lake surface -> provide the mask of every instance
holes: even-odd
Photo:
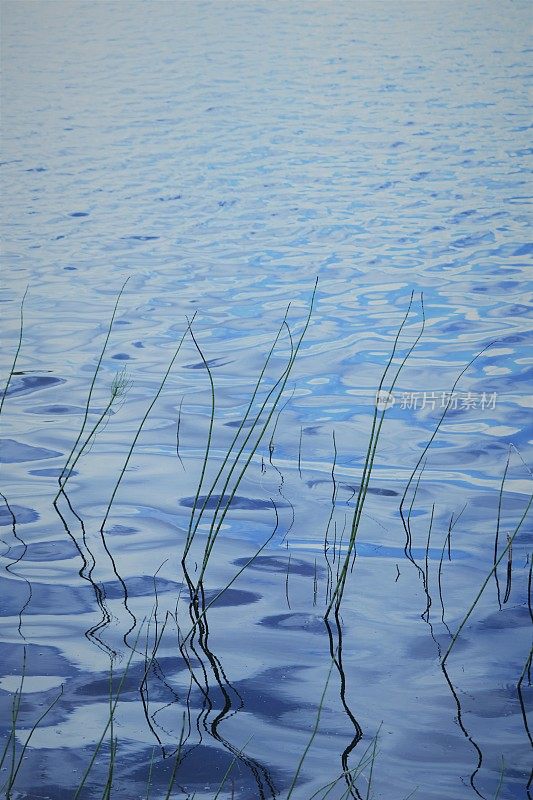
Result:
[[[0,717],[8,749],[2,772],[13,798],[73,798],[104,732],[105,736],[79,798],[105,798],[114,739],[113,798],[164,797],[203,798],[358,798],[447,800],[531,798],[531,510],[530,432],[531,386],[530,222],[529,3],[4,3],[4,73],[2,373],[7,379],[17,348],[24,291],[22,344],[2,409]],[[349,544],[380,381],[406,316],[384,390],[421,332],[392,390],[378,405],[386,410],[353,549]],[[323,618],[345,558],[350,563],[338,612]],[[208,492],[219,471],[230,472],[225,455],[235,436],[240,466]],[[119,292],[127,278],[88,404],[89,392]],[[278,331],[280,335],[255,396],[254,389]],[[196,535],[182,565],[192,513]],[[486,581],[486,586],[456,640],[452,639]],[[186,334],[159,396],[161,380]],[[206,545],[211,555],[201,576]]]

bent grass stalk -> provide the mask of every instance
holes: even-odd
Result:
[[[373,775],[373,771],[376,757],[377,753],[376,752],[378,739],[381,728],[383,723],[380,723],[378,730],[374,738],[373,744],[368,783],[366,796],[366,800],[370,800],[370,794]]]
[[[42,721],[53,708],[63,695],[64,688],[62,684],[58,695],[39,717],[35,723],[32,726],[24,743],[18,759],[17,765],[13,773],[12,779],[10,781],[10,787],[12,787],[14,783],[23,761],[25,753],[36,730]]]
[[[0,768],[2,767],[11,747],[11,765],[9,777],[6,786],[12,785],[12,777],[15,769],[16,749],[16,725],[20,708],[20,704],[25,677],[26,667],[26,659],[27,655],[25,645],[23,651],[23,661],[21,673],[21,679],[20,684],[13,697],[11,713],[11,727],[10,734],[6,742],[0,762]]]
[[[65,495],[65,487],[79,460],[93,439],[109,413],[115,401],[124,395],[130,384],[127,378],[126,367],[123,367],[114,377],[111,386],[110,393],[110,397],[104,409],[89,432],[77,453],[72,461],[73,453],[73,449],[70,453],[59,479],[59,488],[52,502],[55,506],[61,494]],[[79,444],[81,436],[80,435],[74,448]],[[68,466],[68,474],[65,474]]]
[[[425,461],[427,453],[437,435],[444,420],[451,406],[451,399],[447,404],[420,456],[410,476],[401,499],[399,509],[404,529],[406,533],[407,541],[409,541],[409,520],[405,518],[404,511],[404,506],[406,498],[414,478],[422,462]],[[452,397],[456,387],[462,377],[477,359],[493,345],[492,341],[475,355],[458,374],[452,386],[450,393],[450,398]]]
[[[339,579],[331,597],[325,613],[325,619],[330,615],[334,602],[338,607],[341,601],[348,573],[350,561],[354,548],[374,462],[376,452],[386,411],[386,406],[381,412],[378,420],[378,405],[376,401],[367,451],[365,458],[360,486],[353,516],[349,542]],[[393,362],[401,334],[406,323],[412,307],[414,293],[412,293],[407,310],[395,338],[392,351],[380,381],[376,394],[376,398],[380,397],[387,374]],[[421,296],[422,312],[423,318],[420,332],[402,360],[395,374],[388,390],[389,395],[393,390],[407,360],[422,337],[425,326],[425,318],[423,300]]]
[[[296,347],[292,344],[292,337],[286,322],[286,313],[256,384],[244,418],[236,433],[216,476],[210,487],[196,520],[195,516],[208,462],[215,411],[215,390],[211,371],[197,340],[193,338],[209,376],[211,391],[211,412],[207,444],[203,462],[200,480],[191,512],[191,519],[182,558],[183,568],[201,519],[226,465],[230,462],[230,467],[217,501],[204,549],[202,564],[195,591],[196,594],[202,582],[213,547],[237,490],[275,412],[284,390],[293,365],[310,322],[319,279],[316,280],[309,311]],[[249,415],[252,405],[277,342],[284,327],[287,329],[291,342],[291,351],[288,363],[283,372],[266,396],[252,422],[251,427],[237,453],[233,455],[233,449]],[[246,458],[227,495],[226,491],[248,443],[258,427],[259,431],[250,447]],[[260,419],[273,394],[272,407],[261,424]]]
[[[109,800],[112,787],[115,760],[117,745],[117,740],[114,735],[114,724],[113,701],[113,665],[111,661],[109,676],[109,704],[110,724],[109,728],[110,740],[110,756],[107,780],[102,797],[102,800]]]
[[[84,787],[90,773],[93,767],[108,730],[113,724],[113,720],[122,690],[133,656],[136,651],[136,647],[143,625],[141,622],[134,645],[131,650],[125,669],[121,677],[114,700],[110,705],[109,717],[100,738],[97,743],[89,763],[83,775],[80,783],[74,795],[73,800],[77,800]]]
[[[11,763],[9,776],[3,788],[6,788],[6,800],[9,800],[14,785],[25,756],[26,751],[33,736],[36,730],[42,721],[53,708],[60,699],[63,694],[63,684],[58,695],[39,717],[30,729],[17,759],[16,745],[17,725],[21,702],[26,670],[26,647],[24,647],[23,664],[20,685],[14,696],[12,706],[12,724],[10,733],[0,759],[0,770],[2,767],[8,752],[11,746]]]
[[[2,411],[5,399],[6,398],[10,383],[13,376],[22,344],[23,335],[24,319],[23,312],[24,304],[29,288],[27,285],[23,295],[20,306],[20,322],[18,343],[14,357],[2,395],[0,402],[0,416]]]
[[[182,719],[182,724],[179,742],[174,761],[173,767],[166,794],[165,800],[170,800],[177,774],[177,770],[181,760],[181,753],[184,741],[185,741],[184,733],[185,729],[185,712],[183,712]]]
[[[64,467],[59,477],[58,481],[60,488],[55,500],[56,502],[61,491],[63,479],[68,469],[68,475],[70,475],[72,468],[70,462],[81,440],[86,427],[90,410],[90,405],[96,381],[110,337],[114,321],[120,300],[126,286],[129,280],[129,275],[124,282],[117,296],[113,310],[107,329],[106,335],[91,382],[85,406],[83,420],[77,437],[72,447]]]
[[[224,493],[229,484],[232,474],[235,469],[250,437],[255,429],[262,411],[275,388],[279,385],[279,390],[272,403],[272,408],[268,411],[265,419],[240,471],[237,476],[219,520],[216,523],[216,514],[220,506],[218,506],[213,517],[204,554],[198,585],[202,582],[207,564],[216,539],[228,512],[232,501],[254,455],[262,440],[281,398],[293,366],[310,323],[318,284],[318,277],[311,298],[309,311],[296,346],[293,346],[291,336],[291,354],[286,368],[280,379],[267,396],[259,412],[249,433],[235,458],[221,493],[220,500],[224,497]]]
[[[352,785],[368,766],[372,766],[377,756],[374,743],[378,734],[377,732],[363,753],[357,765],[349,770],[341,772],[334,780],[315,791],[308,800],[315,800],[321,792],[323,793],[318,800],[325,800],[337,785],[348,776],[351,780]],[[343,795],[344,798],[350,794],[350,788]]]
[[[303,752],[294,775],[285,800],[290,800],[305,760],[318,731],[322,710],[334,665],[335,665],[336,653],[335,654],[331,661],[323,691],[322,692],[313,729],[309,740]]]
[[[486,587],[497,568],[500,563],[506,555],[514,540],[520,530],[532,504],[533,500],[533,494],[532,494],[520,520],[511,536],[509,536],[507,545],[503,550],[486,577],[482,585],[455,633],[452,637],[451,641],[441,662],[441,665],[444,666],[463,628],[470,617],[481,597]]]
[[[209,376],[212,395],[212,405],[207,446],[202,468],[202,474],[191,514],[190,533],[187,539],[184,553],[183,562],[189,550],[205,510],[210,499],[213,495],[218,481],[222,475],[225,467],[229,460],[238,437],[246,422],[266,368],[285,323],[285,321],[280,328],[255,386],[251,401],[239,428],[230,445],[220,468],[212,483],[203,503],[195,523],[191,530],[192,523],[203,483],[203,477],[207,468],[211,436],[214,419],[215,400],[214,393],[214,384],[210,368],[196,340],[195,344],[201,356]],[[268,394],[254,420],[237,455],[233,457],[229,472],[221,491],[213,516],[214,521],[220,508],[232,475],[241,456],[258,423],[260,416],[269,400],[282,378],[280,377]],[[205,550],[207,551],[212,538],[212,525],[209,532]]]
[[[220,783],[215,795],[214,794],[213,800],[217,800],[230,773],[238,759],[244,752],[245,749],[249,743],[253,739],[253,735],[248,739],[240,750],[235,754],[228,767]]]
[[[211,601],[202,608],[202,611],[198,611],[193,624],[186,636],[181,639],[184,645],[194,632],[198,624],[205,615],[209,609],[233,584],[245,570],[259,555],[267,546],[276,534],[279,524],[279,517],[276,505],[272,498],[270,498],[273,505],[276,517],[276,524],[271,534],[267,539],[253,555],[237,572],[224,588],[219,591]]]
[[[499,536],[500,528],[504,486],[508,469],[509,467],[511,452],[511,447],[509,447],[507,459],[500,487],[496,525],[495,539],[494,544],[494,562],[495,564],[498,556]],[[498,602],[500,609],[502,605],[501,600],[501,596],[497,570],[497,567],[494,571],[494,575]]]
[[[184,557],[186,557],[208,502],[222,474],[240,434],[244,428],[265,373],[278,341],[286,324],[286,320],[290,305],[286,309],[282,323],[275,338],[256,383],[246,411],[229,447],[204,502],[201,507],[196,522],[193,521],[198,502],[208,461],[215,411],[215,394],[214,383],[211,371],[202,351],[193,335],[193,340],[199,352],[209,377],[211,393],[211,407],[210,422],[206,450],[203,461],[201,474],[191,515],[184,553]]]
[[[505,771],[505,761],[503,755],[501,758],[501,764],[499,781],[494,798],[494,800],[498,800],[502,788]]]
[[[132,625],[123,637],[125,643],[130,632],[134,629],[136,622],[135,617],[127,606],[127,587],[122,577],[118,572],[114,558],[108,546],[104,531],[112,506],[137,442],[150,413],[161,393],[182,346],[189,328],[187,327],[172,357],[155,393],[137,429],[127,453],[118,477],[114,486],[99,529],[99,533],[102,544],[112,564],[114,573],[119,581],[124,592],[125,601],[124,605],[132,620]],[[102,620],[90,630],[90,634],[93,635],[108,623],[104,613]],[[92,574],[95,567],[93,562],[88,573],[88,578],[92,583]]]
[[[138,427],[133,439],[114,487],[109,501],[99,530],[102,532],[105,527],[111,508],[134,449],[139,437],[151,411],[159,397],[163,389],[174,364],[183,344],[185,338],[194,318],[194,315],[189,326],[184,333],[160,382],[155,394],[146,411]]]

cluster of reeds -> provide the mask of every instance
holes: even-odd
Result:
[[[58,479],[58,487],[52,502],[65,531],[76,546],[81,560],[79,575],[91,584],[102,619],[85,634],[109,654],[109,714],[86,768],[72,796],[76,800],[87,796],[89,783],[101,752],[105,749],[108,756],[107,774],[101,792],[102,800],[109,800],[113,795],[120,744],[115,720],[119,701],[134,655],[145,659],[139,691],[147,722],[157,742],[147,769],[146,799],[154,796],[153,776],[161,758],[173,758],[168,786],[160,797],[184,796],[176,783],[191,733],[190,707],[185,699],[179,738],[171,754],[165,750],[155,727],[155,715],[151,713],[148,687],[151,675],[165,683],[158,661],[158,650],[170,623],[177,629],[177,649],[190,674],[190,686],[196,686],[204,700],[198,722],[232,756],[212,800],[234,792],[227,787],[236,764],[240,763],[252,771],[261,798],[283,796],[288,800],[300,791],[303,766],[316,736],[331,676],[337,673],[341,703],[353,727],[353,736],[341,755],[341,773],[314,793],[309,800],[324,800],[336,793],[339,799],[370,800],[380,731],[371,737],[355,767],[349,762],[364,733],[349,704],[343,660],[342,603],[349,575],[354,570],[357,540],[387,409],[375,403],[359,487],[355,493],[346,542],[343,530],[338,537],[335,514],[338,491],[335,476],[337,446],[334,433],[331,512],[325,529],[324,556],[328,570],[323,619],[329,642],[330,665],[312,730],[284,796],[275,791],[263,766],[246,754],[247,743],[238,747],[224,738],[218,728],[232,708],[234,691],[219,658],[210,647],[208,609],[229,589],[272,540],[278,529],[278,512],[275,499],[271,498],[276,523],[271,534],[209,602],[203,587],[215,546],[240,485],[270,431],[269,454],[272,462],[274,432],[287,395],[287,385],[312,316],[317,286],[313,290],[307,315],[297,336],[290,329],[287,309],[255,383],[244,414],[223,456],[215,458],[212,451],[217,417],[217,389],[212,371],[194,329],[194,317],[190,320],[135,431],[108,497],[98,535],[124,593],[124,607],[132,620],[122,636],[130,651],[116,691],[112,691],[118,655],[102,636],[112,619],[103,585],[95,578],[96,561],[82,516],[76,510],[67,490],[76,466],[105,425],[111,411],[128,390],[129,379],[124,369],[118,372],[111,383],[108,400],[90,425],[94,392],[126,281],[118,295],[90,384],[80,427]],[[201,358],[210,387],[210,407],[205,446],[180,560],[187,593],[187,628],[174,613],[167,612],[162,624],[158,618],[158,600],[154,575],[155,608],[150,619],[139,624],[128,604],[128,584],[120,574],[106,536],[106,526],[119,489],[146,421],[160,396],[187,335],[191,338]],[[0,763],[6,774],[6,798],[15,798],[15,783],[37,727],[62,697],[63,688],[23,737],[18,725],[26,667],[25,650],[20,686],[13,696],[10,728]],[[500,518],[508,461],[501,485],[493,565],[453,634],[449,629],[449,643],[444,653],[439,649],[441,667],[452,692],[458,699],[446,668],[450,654],[492,577],[496,580],[499,600],[498,566],[507,558],[507,577],[503,603],[508,600],[512,571],[512,546],[529,512],[532,498],[503,549],[499,545]],[[412,556],[411,518],[428,451],[447,413],[445,409],[412,473],[399,506],[405,533],[405,556],[420,572],[427,601],[422,617],[429,623],[431,603],[428,556],[433,527],[434,507],[427,536],[425,561],[421,567]],[[391,395],[406,363],[423,334],[425,323],[423,302],[421,297],[422,324],[413,342],[402,348],[402,335],[413,306],[413,295],[400,325],[375,396]],[[24,297],[20,309],[20,333],[17,347],[0,403],[1,414],[23,341]],[[212,718],[211,685],[217,685],[225,699],[225,710]],[[460,515],[450,521],[439,567],[439,592],[444,615],[441,582],[442,561],[447,548],[450,553],[451,533]],[[272,379],[268,374],[282,344],[289,352],[281,369]],[[518,684],[525,727],[531,740],[521,690],[532,660],[531,652]],[[286,602],[290,609],[289,585],[291,556],[289,552],[285,585]],[[16,519],[6,497],[1,495],[12,517],[12,532],[19,541]],[[318,604],[319,585],[315,558],[313,606]],[[146,624],[145,650],[139,648],[141,632]],[[177,423],[177,456],[181,460],[178,447],[182,403]],[[334,528],[333,561],[330,557],[330,530]],[[301,475],[301,434],[297,468]],[[459,707],[457,720],[467,736]],[[414,483],[414,491],[407,509],[407,499]],[[496,798],[502,789],[503,767]],[[470,785],[477,791],[474,772]],[[133,644],[127,639],[136,630]]]

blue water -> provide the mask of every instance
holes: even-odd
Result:
[[[319,282],[311,320],[281,402],[223,523],[205,579],[208,603],[274,532],[267,546],[209,611],[210,641],[226,677],[232,711],[212,725],[226,698],[204,651],[211,710],[176,647],[176,625],[161,642],[161,672],[149,677],[155,736],[143,714],[138,689],[144,661],[135,655],[117,711],[119,750],[115,797],[144,796],[152,748],[168,755],[179,741],[182,713],[188,707],[193,723],[175,797],[213,798],[234,753],[244,747],[253,764],[239,756],[219,797],[246,800],[286,796],[302,753],[309,741],[331,660],[323,621],[328,575],[323,538],[344,553],[371,427],[376,389],[414,292],[394,363],[396,367],[426,325],[392,392],[358,536],[357,558],[342,602],[344,698],[364,732],[347,761],[354,769],[382,722],[371,788],[376,798],[440,800],[494,797],[502,773],[501,800],[524,797],[528,780],[527,673],[531,620],[527,608],[532,525],[529,513],[513,543],[510,585],[506,557],[490,582],[447,663],[453,692],[438,661],[492,567],[502,478],[510,455],[502,496],[499,553],[517,527],[531,495],[531,368],[530,221],[529,4],[524,3],[62,3],[7,2],[3,8],[3,374],[8,374],[18,344],[21,299],[27,286],[22,345],[0,420],[3,506],[0,510],[2,606],[0,699],[8,727],[26,645],[26,684],[18,743],[64,684],[63,695],[32,737],[13,798],[71,797],[104,727],[109,701],[109,652],[115,652],[114,672],[124,669],[130,652],[122,640],[131,623],[119,572],[138,624],[152,614],[157,592],[159,623],[182,596],[178,623],[188,629],[181,556],[205,450],[212,394],[204,361],[188,335],[136,445],[105,525],[105,541],[98,532],[130,444],[189,321],[215,381],[217,401],[209,473],[213,477],[240,423],[286,309],[295,346]],[[342,675],[333,668],[314,741],[292,797],[304,800],[338,776],[355,728],[341,697]],[[70,477],[66,529],[52,504],[61,470],[81,427],[89,388],[118,292],[128,277],[93,394],[88,424],[93,425],[108,404],[113,378],[123,369],[127,387]],[[453,402],[429,451],[412,509],[410,548],[398,509],[404,491],[460,372],[480,352],[456,385]],[[264,379],[268,391],[286,366],[291,343],[285,328]],[[102,612],[82,562],[94,556],[93,579],[104,591],[110,619],[97,631]],[[105,754],[90,779],[85,797],[101,797],[107,776]],[[153,796],[164,798],[173,760],[159,761]],[[367,795],[368,765],[353,791]],[[347,787],[342,780],[327,797],[340,798]],[[448,554],[446,540],[452,514],[456,521]],[[214,513],[222,487],[205,508]],[[433,508],[432,540],[424,558]]]

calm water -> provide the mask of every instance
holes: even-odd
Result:
[[[26,674],[17,726],[18,753],[37,718],[64,691],[34,733],[17,776],[12,798],[72,798],[108,719],[110,654],[117,687],[135,646],[116,709],[117,754],[113,797],[145,797],[150,761],[154,752],[152,798],[165,797],[178,742],[185,737],[173,797],[213,798],[233,758],[220,798],[285,798],[314,727],[335,652],[316,734],[291,797],[304,800],[359,762],[380,730],[370,792],[379,799],[463,800],[476,797],[525,798],[530,758],[529,686],[531,515],[526,517],[494,580],[493,575],[443,668],[442,656],[493,565],[496,532],[500,554],[526,510],[531,491],[528,440],[532,326],[527,292],[530,125],[527,102],[529,5],[525,3],[7,3],[3,6],[4,181],[3,360],[8,375],[19,337],[20,301],[27,285],[22,347],[2,413],[1,707],[7,738],[26,647]],[[211,397],[208,370],[189,335],[143,428],[107,517],[105,512],[134,436],[193,313],[193,331],[215,381],[216,408],[207,477],[213,479],[238,428],[288,303],[294,345],[303,328],[317,275],[319,282],[312,318],[278,408],[225,516],[203,580],[207,605],[274,533],[268,544],[202,618],[201,635],[182,643],[192,623],[181,559],[209,430]],[[344,556],[374,410],[374,395],[413,290],[415,295],[394,364],[398,364],[422,328],[422,291],[426,329],[400,376],[384,424],[339,617],[323,624],[328,586]],[[123,367],[128,385],[79,461],[55,510],[56,483],[82,425],[89,389],[118,292],[128,277],[91,400],[87,433],[107,407],[114,377]],[[410,549],[399,512],[400,500],[458,374],[474,356],[491,343],[459,381],[453,403],[408,494]],[[284,327],[258,397],[272,388],[290,358],[290,339]],[[82,797],[101,798],[108,775],[109,731]],[[209,499],[187,564],[195,581],[217,500]],[[352,797],[366,798],[370,765],[352,788]],[[327,796],[339,800],[348,788],[343,778]],[[155,661],[147,658],[160,635]]]

